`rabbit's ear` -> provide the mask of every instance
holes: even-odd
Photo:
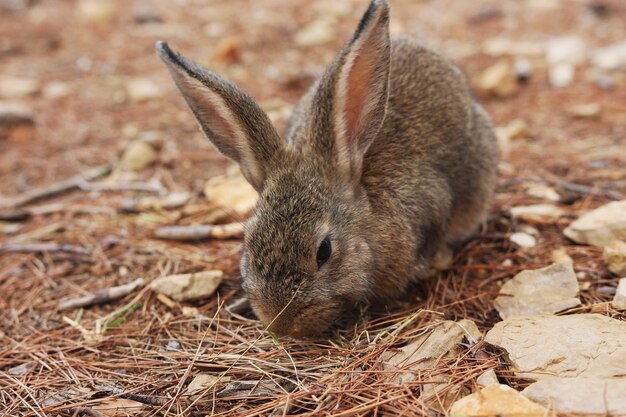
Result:
[[[156,51],[167,67],[178,88],[196,117],[204,133],[223,154],[238,162],[245,177],[257,191],[262,190],[272,160],[283,148],[282,140],[272,125],[268,117],[245,92],[215,74],[204,69],[193,62],[172,51],[165,42],[157,42]]]
[[[389,6],[386,0],[373,0],[358,26],[352,38],[339,54],[322,79],[318,92],[318,102],[326,102],[330,104],[330,113],[325,115],[325,125],[330,127],[334,142],[332,147],[341,171],[358,180],[361,174],[363,158],[368,148],[378,133],[383,122],[387,105],[390,65],[389,12]]]

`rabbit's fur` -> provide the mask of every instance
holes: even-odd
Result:
[[[295,336],[313,336],[324,331],[349,308],[362,302],[377,303],[389,301],[404,293],[411,281],[428,276],[436,253],[473,233],[486,214],[496,177],[497,147],[489,120],[480,106],[475,102],[462,74],[451,62],[412,39],[389,40],[388,24],[389,6],[386,0],[373,0],[353,36],[320,79],[303,98],[294,111],[283,142],[262,110],[241,90],[172,51],[163,43],[157,43],[157,49],[208,138],[226,155],[238,162],[246,179],[261,193],[258,205],[247,225],[241,262],[242,284],[256,313],[273,332]],[[326,237],[330,243],[331,256],[320,264],[319,252]]]

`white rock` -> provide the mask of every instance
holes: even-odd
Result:
[[[531,248],[536,246],[536,239],[532,235],[525,233],[521,232],[517,232],[512,234],[509,238],[510,241],[522,248]]]
[[[151,283],[151,288],[157,292],[165,295],[177,301],[189,301],[211,297],[221,283],[223,276],[223,272],[219,270],[209,270],[196,273],[165,276],[158,278]]]
[[[626,310],[626,278],[622,278],[619,282],[614,298],[612,302],[612,307],[618,310]]]
[[[571,264],[554,264],[546,268],[522,271],[503,285],[500,291],[500,295],[495,299],[494,304],[503,320],[511,317],[555,313],[581,304],[577,296],[579,288],[577,279]]]
[[[595,246],[604,246],[608,245],[615,240],[626,240],[626,200],[609,203],[583,215],[564,230],[564,234],[569,238],[578,243],[594,245]]]
[[[551,415],[547,409],[540,405],[535,403],[522,395],[514,389],[506,385],[496,384],[492,384],[482,389],[478,392],[462,398],[452,405],[450,412],[450,417],[490,417],[494,416],[511,417],[543,417]]]
[[[531,184],[527,186],[525,191],[527,195],[536,198],[538,198],[553,202],[557,202],[561,200],[560,194],[552,187],[548,186],[544,184]]]
[[[619,276],[626,276],[626,242],[619,240],[615,240],[605,247],[603,254],[604,259],[607,264],[609,270]]]
[[[26,123],[33,123],[35,115],[33,110],[30,107],[23,103],[15,101],[0,101],[0,127]]]
[[[65,97],[71,94],[71,90],[70,86],[66,83],[59,81],[52,81],[45,85],[42,91],[42,94],[44,98],[52,100]]]
[[[528,386],[522,393],[526,397],[555,411],[560,414],[582,416],[626,416],[626,378],[583,378],[579,377],[565,378],[552,377],[543,379]]]
[[[114,18],[116,10],[114,3],[110,0],[80,0],[78,3],[78,13],[81,18],[89,22],[99,24],[107,24]]]
[[[19,98],[31,95],[39,92],[40,88],[39,81],[35,79],[18,77],[12,77],[6,76],[0,78],[0,98]]]
[[[517,377],[539,380],[551,376],[585,378],[602,378],[623,377],[626,360],[626,322],[596,314],[574,314],[562,316],[549,315],[528,317],[514,317],[498,323],[487,334],[485,338],[486,342],[505,351],[507,360]]]
[[[331,20],[323,18],[314,21],[302,28],[295,36],[295,44],[301,46],[310,46],[324,44],[332,41],[335,37],[334,27]]]
[[[588,103],[582,104],[572,106],[567,109],[569,114],[577,118],[592,118],[596,117],[600,114],[601,108],[600,104],[596,103]]]
[[[480,386],[482,387],[486,387],[490,385],[497,384],[499,383],[497,376],[494,370],[493,369],[489,369],[482,374],[476,379],[476,383]]]
[[[559,247],[561,248],[554,249],[551,254],[552,261],[556,263],[573,264],[573,259],[571,258],[563,247]]]
[[[144,169],[155,161],[158,155],[156,150],[151,145],[144,141],[137,140],[128,144],[121,159],[120,166],[122,170],[138,172]]]
[[[228,174],[215,177],[208,180],[205,186],[204,191],[207,200],[216,204],[230,212],[233,211],[242,216],[250,212],[254,207],[258,199],[258,194],[254,188],[250,185],[238,170],[233,174]]]
[[[520,56],[534,56],[543,55],[545,51],[544,43],[540,42],[518,41],[505,38],[492,38],[485,41],[482,46],[483,51],[488,55],[497,56],[507,55]]]
[[[547,43],[546,58],[550,65],[564,64],[575,65],[581,64],[586,58],[587,51],[583,39],[577,36],[566,36],[552,39]]]
[[[134,78],[126,81],[126,90],[131,100],[137,102],[145,101],[161,97],[164,92],[160,85],[149,79],[145,78]]]
[[[562,63],[551,66],[549,70],[549,78],[550,84],[554,87],[558,88],[565,87],[571,84],[574,78],[575,73],[574,66],[570,64],[566,63]]]
[[[626,40],[600,49],[596,51],[593,57],[593,64],[596,66],[606,70],[611,70],[626,69]]]
[[[517,91],[518,87],[516,77],[512,68],[507,62],[501,61],[490,67],[485,70],[482,75],[478,86],[480,90],[486,93],[505,98],[514,95]]]
[[[510,210],[513,217],[528,221],[541,221],[547,219],[553,220],[557,219],[563,215],[563,210],[555,205],[549,204],[537,204],[533,205],[512,207]]]

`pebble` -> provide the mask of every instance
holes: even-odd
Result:
[[[513,217],[528,221],[535,221],[539,222],[546,219],[554,220],[560,218],[563,214],[563,210],[555,205],[549,204],[536,204],[532,205],[511,207],[510,211]]]
[[[0,101],[0,139],[6,139],[14,141],[28,141],[33,139],[36,135],[35,124],[35,115],[32,109],[24,104],[19,102],[9,101]]]
[[[521,232],[517,232],[512,234],[509,238],[510,241],[522,248],[530,248],[535,247],[537,243],[535,237],[529,234]]]
[[[626,242],[621,240],[616,240],[604,247],[603,257],[610,271],[619,276],[626,276]]]
[[[329,19],[319,19],[310,23],[295,34],[295,44],[299,46],[309,46],[325,44],[331,41],[335,38],[335,31]]]
[[[141,102],[161,97],[164,92],[160,85],[149,79],[145,78],[134,78],[126,81],[125,87],[130,99],[135,102]]]
[[[600,49],[595,52],[592,59],[594,65],[605,70],[611,70],[626,69],[626,40]]]
[[[142,170],[157,160],[157,152],[151,145],[144,141],[138,140],[128,144],[121,159],[120,166],[122,170],[137,172]]]
[[[482,48],[485,53],[492,56],[502,56],[506,55],[513,56],[537,56],[544,55],[545,51],[544,43],[540,42],[517,41],[506,38],[491,38],[483,43]]]
[[[532,65],[530,61],[524,58],[519,58],[515,60],[513,68],[517,81],[521,83],[525,83],[529,81],[533,73],[533,69]]]
[[[587,50],[584,42],[579,36],[566,36],[564,37],[555,38],[548,41],[546,51],[546,60],[551,65],[565,64],[576,65],[580,64],[586,60]]]
[[[59,81],[52,81],[45,85],[42,91],[43,97],[50,100],[53,100],[65,97],[71,94],[71,88],[67,83]]]
[[[110,0],[80,0],[77,5],[78,9],[78,13],[80,18],[91,23],[102,24],[107,24],[111,22],[115,15],[116,11],[114,3]]]
[[[479,84],[479,89],[485,93],[491,94],[501,98],[509,97],[515,94],[518,88],[516,77],[512,68],[507,62],[501,61],[486,69],[481,76]]]
[[[0,98],[20,98],[35,94],[40,90],[39,80],[28,78],[6,76],[1,78],[0,79]]]
[[[544,184],[538,183],[534,184],[530,184],[527,186],[525,191],[528,196],[545,200],[552,202],[557,202],[561,201],[561,196],[554,188]]]
[[[568,108],[568,113],[576,118],[592,118],[596,117],[600,114],[601,108],[600,104],[596,103],[588,103],[582,104],[572,106]]]
[[[139,24],[154,23],[162,23],[162,18],[157,11],[151,4],[147,3],[139,3],[134,6],[133,11],[133,18],[134,22]]]
[[[550,84],[554,87],[558,88],[565,87],[571,84],[574,78],[575,72],[574,66],[570,64],[566,63],[561,63],[550,67],[549,72],[549,78]]]
[[[618,310],[626,310],[626,278],[621,278],[618,285],[614,298],[612,302],[612,307]]]

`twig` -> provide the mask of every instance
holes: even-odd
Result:
[[[210,238],[217,239],[241,238],[243,235],[244,228],[242,223],[230,223],[222,225],[202,225],[180,226],[168,226],[157,229],[154,235],[158,238],[171,240],[190,241]]]
[[[77,188],[86,182],[100,177],[109,173],[111,169],[110,164],[89,169],[75,176],[65,180],[52,184],[27,191],[21,195],[9,199],[3,203],[0,203],[0,207],[4,208],[21,206],[36,200],[42,199],[48,197]]]
[[[118,397],[132,400],[146,404],[150,405],[161,406],[165,404],[166,400],[162,398],[155,395],[132,393],[126,392],[120,388],[108,386],[97,386],[96,388],[100,391],[116,395]]]
[[[59,310],[64,310],[106,303],[125,296],[144,285],[144,281],[141,277],[131,282],[123,285],[108,288],[97,291],[78,297],[76,297],[61,301],[58,306]]]
[[[83,255],[89,255],[90,253],[89,249],[69,244],[45,243],[11,243],[0,246],[0,253],[21,252],[27,253],[40,252],[65,252]]]
[[[85,191],[132,191],[151,192],[159,194],[165,194],[165,188],[159,183],[135,182],[118,182],[120,183],[96,182],[90,183],[85,180],[78,183],[77,187]]]

